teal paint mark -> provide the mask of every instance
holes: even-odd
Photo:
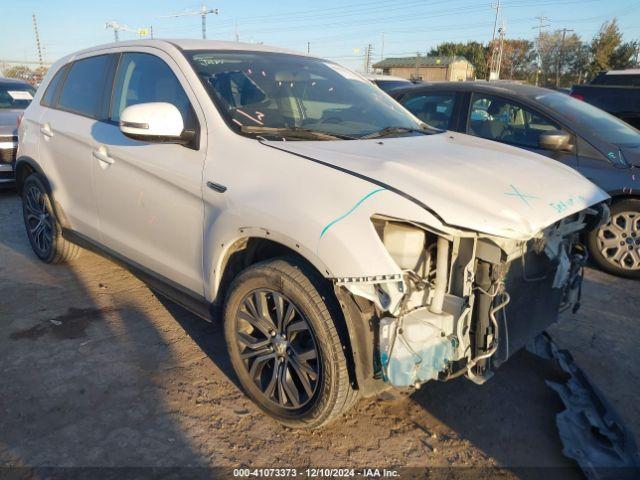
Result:
[[[342,215],[327,224],[322,230],[320,234],[321,239],[329,229],[334,225],[348,216],[356,210],[361,204],[374,195],[379,192],[386,190],[385,188],[379,188],[370,192],[360,199],[352,208]]]
[[[528,206],[530,206],[529,201],[528,203],[527,199],[538,199],[539,197],[523,193],[519,190],[514,185],[510,184],[510,186],[512,190],[511,192],[505,192],[504,195],[515,196],[519,198]]]

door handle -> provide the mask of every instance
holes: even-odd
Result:
[[[227,187],[223,185],[214,182],[208,181],[206,183],[207,187],[215,191],[220,193],[224,193],[227,189]]]
[[[112,165],[116,161],[111,157],[109,156],[106,147],[102,146],[92,152],[93,156],[101,162],[101,166],[107,166]]]
[[[49,124],[47,123],[40,128],[40,130],[41,134],[48,138],[54,137],[53,136],[53,132],[52,132]]]

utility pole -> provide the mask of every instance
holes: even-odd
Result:
[[[560,49],[557,62],[556,69],[556,79],[555,83],[556,87],[559,87],[560,81],[561,68],[563,67],[564,61],[564,52],[566,33],[568,32],[572,32],[575,30],[564,28],[562,30],[562,36]]]
[[[113,29],[115,41],[118,42],[119,40],[119,31],[124,31],[134,33],[138,35],[141,38],[145,37],[150,35],[153,39],[153,27],[147,28],[140,28],[136,29],[128,27],[127,25],[121,24],[115,21],[109,21],[105,23],[105,28],[109,28]]]
[[[235,25],[235,41],[238,42],[240,41],[239,32],[238,23],[236,20]]]
[[[105,23],[105,28],[109,28],[113,29],[114,33],[114,38],[115,42],[119,42],[119,31],[122,27],[121,25],[114,21],[109,21]]]
[[[380,56],[380,60],[383,60],[384,58],[385,39],[385,35],[383,31],[381,34],[381,47]]]
[[[416,56],[415,73],[415,80],[419,80],[420,75],[419,74],[421,61],[420,52],[416,52]]]
[[[498,1],[490,7],[496,10],[496,14],[495,16],[491,43],[492,49],[491,59],[490,64],[490,68],[488,74],[487,80],[491,80],[493,66],[495,61],[496,51],[495,39],[498,20],[501,7],[500,0],[496,0]]]
[[[372,45],[373,44],[369,43],[366,48],[365,52],[364,65],[364,70],[365,74],[369,73],[371,63]]]
[[[42,67],[43,65],[43,57],[41,45],[38,28],[37,23],[36,14],[34,13],[33,12],[32,17],[34,30],[37,50],[39,62],[39,66]]]
[[[206,40],[206,16],[209,14],[213,14],[218,15],[220,10],[216,9],[211,9],[207,7],[202,3],[200,10],[194,11],[190,11],[166,16],[160,18],[173,18],[185,16],[193,16],[197,15],[201,16],[202,32],[202,38]]]
[[[542,15],[537,16],[539,17],[535,17],[539,22],[539,26],[532,27],[532,29],[539,29],[538,38],[538,64],[536,69],[535,82],[536,87],[539,82],[539,73],[541,72],[542,62],[541,48],[542,40],[542,29],[550,25],[543,23],[550,19]]]

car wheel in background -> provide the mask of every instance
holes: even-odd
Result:
[[[613,203],[611,207],[611,219],[609,223],[589,233],[588,238],[589,251],[596,264],[603,270],[616,275],[631,278],[640,278],[640,199],[623,199]]]
[[[245,391],[261,409],[285,425],[301,428],[317,428],[333,420],[353,405],[358,392],[351,387],[345,352],[334,321],[337,307],[324,302],[331,297],[328,292],[323,292],[321,281],[311,267],[293,260],[275,259],[254,265],[241,272],[232,283],[225,304],[225,335],[232,365]]]
[[[43,177],[39,174],[35,173],[26,178],[22,187],[22,194],[23,216],[28,238],[34,252],[41,260],[47,263],[63,263],[77,257],[81,250],[78,246],[63,238],[61,226],[57,219]]]

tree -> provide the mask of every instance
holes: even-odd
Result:
[[[29,79],[33,75],[33,71],[28,67],[24,65],[17,65],[12,67],[11,67],[4,70],[4,75],[8,78],[25,79]]]
[[[617,47],[610,58],[610,68],[615,69],[625,69],[634,66],[635,62],[635,57],[638,47],[638,42],[626,42]]]
[[[479,42],[471,41],[465,44],[461,43],[445,42],[432,49],[428,54],[432,56],[460,56],[464,57],[474,66],[476,78],[486,78],[488,71],[488,56],[489,52],[488,47]]]
[[[619,29],[616,18],[612,20],[604,22],[601,27],[599,32],[594,38],[591,43],[591,54],[592,58],[590,66],[590,74],[596,74],[601,71],[610,69],[612,61],[615,57],[616,52],[622,42],[622,35]]]
[[[503,78],[523,80],[527,78],[531,70],[531,65],[535,59],[536,54],[533,42],[525,39],[504,39],[503,53],[501,67],[501,75]]]

